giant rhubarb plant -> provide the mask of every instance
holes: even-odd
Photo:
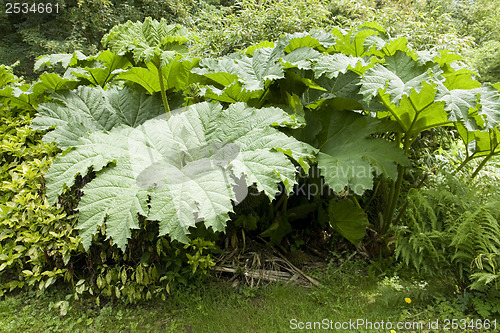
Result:
[[[391,39],[379,25],[365,24],[347,32],[336,29],[331,34],[319,31],[287,35],[274,42],[263,42],[238,53],[216,59],[193,60],[185,55],[188,33],[184,28],[148,19],[142,23],[128,23],[113,28],[103,41],[111,49],[92,58],[77,54],[40,58],[39,65],[60,62],[68,68],[66,75],[48,74],[34,85],[20,90],[21,101],[11,99],[14,104],[28,100],[31,94],[40,95],[43,89],[52,91],[49,102],[39,106],[34,126],[40,129],[56,128],[45,136],[47,141],[55,140],[64,151],[54,162],[47,176],[47,194],[52,203],[68,187],[73,186],[76,175],[85,175],[92,169],[97,177],[83,188],[84,195],[79,205],[79,225],[84,245],[88,248],[98,227],[104,225],[106,234],[124,250],[131,230],[139,227],[139,216],[160,222],[160,233],[185,242],[190,228],[200,221],[216,230],[222,230],[239,196],[234,191],[253,184],[271,198],[278,192],[278,183],[283,183],[290,192],[295,181],[296,165],[307,171],[311,160],[315,161],[327,185],[336,192],[348,193],[348,203],[334,198],[329,205],[330,219],[333,227],[355,244],[361,240],[368,222],[357,199],[374,186],[374,177],[389,181],[388,203],[380,217],[379,232],[386,232],[394,218],[412,143],[424,131],[441,126],[455,126],[470,149],[469,159],[482,156],[486,159],[498,152],[498,136],[500,116],[500,97],[497,89],[491,86],[482,86],[460,62],[460,57],[446,51],[421,52],[410,49],[405,38]],[[200,98],[206,102],[190,105],[184,93],[193,81],[202,86]],[[167,91],[176,91],[186,106],[183,112],[170,112]]]
[[[441,126],[455,126],[470,149],[469,159],[486,155],[484,162],[498,152],[497,135],[500,119],[500,97],[497,89],[490,86],[482,86],[460,62],[461,57],[447,51],[433,52],[411,50],[405,38],[390,39],[381,26],[369,23],[347,32],[337,29],[331,34],[316,32],[308,34],[300,33],[284,36],[275,43],[263,43],[249,48],[241,55],[201,62],[202,69],[194,70],[211,81],[204,92],[207,97],[228,102],[243,100],[254,105],[282,105],[297,116],[305,116],[307,126],[293,136],[310,143],[320,151],[317,157],[318,165],[328,185],[337,191],[347,187],[357,195],[372,187],[374,175],[382,173],[391,183],[387,206],[381,214],[381,233],[385,233],[394,217],[408,160],[402,154],[408,154],[413,142],[424,131]],[[372,139],[376,132],[387,138],[395,134],[392,144],[381,139]],[[365,169],[365,172],[354,173],[355,168]],[[376,119],[385,121],[379,124]]]
[[[272,198],[278,191],[278,183],[283,182],[289,189],[295,182],[295,166],[288,157],[305,166],[314,149],[308,145],[285,135],[272,126],[297,125],[284,111],[277,108],[254,109],[242,103],[234,104],[225,110],[218,104],[204,102],[189,107],[183,113],[173,115],[167,119],[150,119],[143,122],[137,120],[138,102],[135,107],[116,109],[112,103],[100,108],[98,117],[80,116],[86,122],[90,122],[99,130],[75,140],[71,134],[68,114],[53,104],[43,105],[44,110],[53,109],[50,122],[61,122],[57,134],[65,146],[70,139],[72,148],[56,158],[47,175],[48,184],[47,195],[49,200],[54,203],[65,187],[72,186],[76,175],[86,175],[91,167],[98,176],[83,188],[84,195],[79,205],[79,226],[84,247],[88,248],[98,226],[106,225],[106,234],[124,251],[131,229],[138,228],[140,215],[149,219],[160,221],[160,235],[168,235],[173,239],[186,242],[190,227],[194,227],[196,222],[203,221],[206,226],[218,231],[223,231],[236,196],[233,187],[241,186],[241,176],[244,181],[244,190],[252,184]],[[150,107],[143,107],[141,118],[147,115],[154,116],[159,108],[152,101]],[[93,89],[87,92],[96,99],[100,99],[100,90]],[[37,120],[38,124],[48,118],[44,116]],[[130,98],[139,97],[126,92]],[[110,131],[104,131],[109,125],[113,127]],[[121,122],[122,126],[116,126],[116,122]],[[69,95],[70,100],[75,96]]]

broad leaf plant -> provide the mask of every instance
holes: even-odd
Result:
[[[32,127],[47,131],[44,140],[55,143],[62,149],[47,174],[47,196],[51,203],[56,203],[58,196],[73,185],[76,177],[94,173],[96,177],[83,187],[83,196],[78,206],[80,235],[86,249],[90,247],[94,235],[100,230],[124,251],[133,229],[139,228],[139,217],[159,222],[159,233],[186,243],[191,229],[198,223],[222,232],[235,206],[247,193],[247,187],[252,185],[272,199],[277,195],[280,183],[291,193],[299,172],[307,173],[313,164],[318,167],[327,187],[339,195],[331,199],[328,210],[332,226],[355,245],[363,239],[368,221],[359,199],[368,194],[375,196],[382,180],[389,184],[386,207],[379,213],[378,232],[384,236],[400,211],[400,195],[405,172],[410,166],[409,155],[413,142],[425,131],[439,127],[456,128],[466,145],[468,156],[464,163],[475,158],[484,158],[480,166],[499,152],[500,95],[497,86],[481,85],[456,55],[446,51],[418,51],[411,48],[405,38],[391,38],[379,25],[368,23],[347,31],[339,29],[285,35],[276,41],[265,41],[239,52],[217,59],[197,59],[189,56],[189,33],[185,28],[149,19],[142,22],[130,22],[114,27],[102,42],[110,49],[89,57],[82,54],[44,56],[38,60],[37,67],[63,66],[65,74],[45,73],[33,85],[21,84],[0,89],[0,97],[5,104],[25,105],[38,111]],[[193,86],[202,87],[193,99]],[[9,77],[0,75],[0,79],[8,83]]]

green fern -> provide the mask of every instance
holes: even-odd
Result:
[[[473,287],[478,288],[482,281],[485,285],[500,277],[496,271],[496,261],[495,254],[500,253],[500,222],[497,216],[499,210],[498,206],[499,202],[494,202],[495,206],[491,203],[484,206],[480,206],[473,212],[468,212],[463,216],[463,220],[453,227],[450,231],[454,236],[450,245],[456,248],[452,259],[460,267],[459,272],[468,274],[474,282]],[[490,277],[486,277],[485,275],[491,274],[496,275],[496,278]],[[483,265],[483,260],[488,261],[488,265]]]
[[[444,271],[455,275],[460,285],[480,289],[493,281],[497,281],[500,276],[497,269],[499,261],[497,255],[500,251],[500,201],[496,192],[482,195],[477,190],[479,183],[466,183],[456,176],[446,174],[437,176],[436,188],[426,188],[421,190],[413,189],[408,192],[408,208],[401,225],[394,228],[396,242],[395,249],[396,256],[404,261],[408,266],[412,266],[424,274],[431,275],[437,274],[442,275]]]
[[[442,214],[439,199],[449,199],[444,201],[453,201],[453,196],[448,192],[444,190],[436,190],[420,191],[413,189],[408,192],[409,205],[405,218],[405,225],[395,227],[395,236],[396,242],[395,253],[398,258],[402,258],[406,264],[414,266],[418,271],[422,271],[426,274],[431,274],[444,268],[450,268],[446,260],[446,254],[447,246],[451,241],[451,235],[447,232],[445,223],[443,223]]]

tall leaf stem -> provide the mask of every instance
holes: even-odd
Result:
[[[488,161],[490,159],[494,156],[494,152],[493,151],[485,157],[481,162],[477,168],[476,168],[471,176],[472,179],[476,177],[479,172],[484,166]]]
[[[158,68],[159,81],[160,85],[162,101],[166,112],[168,114],[170,113],[170,109],[169,107],[164,84],[162,70],[162,65],[159,65]]]
[[[458,171],[459,171],[469,162],[474,158],[472,154],[471,156],[467,156],[458,167],[457,170]]]
[[[359,203],[355,196],[352,197],[353,201],[357,207],[361,210],[363,210],[363,209]]]
[[[365,206],[364,210],[367,210],[370,206],[371,204],[374,200],[378,192],[380,186],[381,180],[379,180],[376,185],[372,195],[368,202]]]
[[[404,175],[405,167],[399,164],[398,169],[398,177],[395,183],[392,184],[390,193],[389,198],[389,205],[384,216],[384,224],[380,233],[385,234],[388,230],[390,225],[394,222],[393,220],[402,185]],[[433,102],[429,103],[421,109],[418,109],[410,95],[408,99],[415,113],[415,116],[407,130],[405,132],[403,139],[401,133],[397,133],[397,142],[398,148],[401,144],[401,141],[403,141],[403,146],[404,154],[407,155],[412,142],[412,138],[410,134],[417,120],[420,113],[433,104]]]
[[[392,182],[391,187],[389,193],[389,203],[384,211],[383,216],[384,221],[386,220],[390,220],[389,214],[390,212],[390,208],[392,204],[392,200],[395,190],[396,183],[394,182]],[[402,136],[401,133],[397,133],[396,136],[396,146],[400,148]],[[399,168],[398,170],[398,177],[399,175]]]
[[[391,189],[389,210],[388,208],[387,214],[384,218],[385,222],[381,234],[385,234],[388,230],[390,225],[392,224],[392,220],[395,212],[401,189],[404,175],[405,167],[399,164],[398,169],[398,177],[396,181]],[[404,142],[403,147],[405,155],[407,154],[409,149],[411,145],[411,139],[409,135],[405,135],[403,140]]]

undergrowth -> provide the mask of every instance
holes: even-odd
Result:
[[[61,287],[53,288],[33,302],[33,293],[18,293],[0,301],[0,332],[22,331],[27,332],[47,331],[56,332],[149,332],[288,332],[300,323],[304,325],[325,320],[342,323],[362,319],[366,322],[390,322],[394,325],[398,322],[421,323],[426,324],[431,321],[455,318],[469,320],[477,317],[463,315],[464,300],[457,297],[450,298],[448,292],[439,288],[441,278],[422,282],[409,277],[411,271],[395,264],[393,259],[379,261],[371,264],[359,259],[349,259],[352,253],[334,255],[327,268],[308,273],[321,280],[322,286],[318,288],[307,288],[293,285],[271,284],[253,288],[247,286],[233,287],[231,282],[209,279],[205,284],[196,287],[188,286],[177,289],[169,295],[166,302],[156,297],[147,302],[140,302],[134,305],[126,305],[111,299],[98,305],[91,299],[70,300],[64,309],[60,301],[69,290]],[[351,332],[374,332],[361,325],[355,329],[345,330]],[[396,272],[388,272],[387,267],[395,268]],[[474,330],[462,330],[462,332],[474,332]],[[433,330],[441,333],[445,330]]]
[[[498,280],[500,276],[498,271],[500,243],[500,197],[497,161],[492,162],[487,170],[481,173],[477,179],[471,179],[469,171],[473,169],[473,164],[463,172],[457,173],[453,166],[453,155],[460,154],[460,148],[456,147],[450,151],[439,150],[433,167],[436,173],[431,172],[426,186],[421,189],[410,189],[406,198],[407,210],[400,224],[394,227],[395,255],[407,265],[415,268],[420,275],[429,277],[452,276],[452,282],[456,287],[456,294],[461,295],[465,311],[476,311],[484,317],[500,314]]]

